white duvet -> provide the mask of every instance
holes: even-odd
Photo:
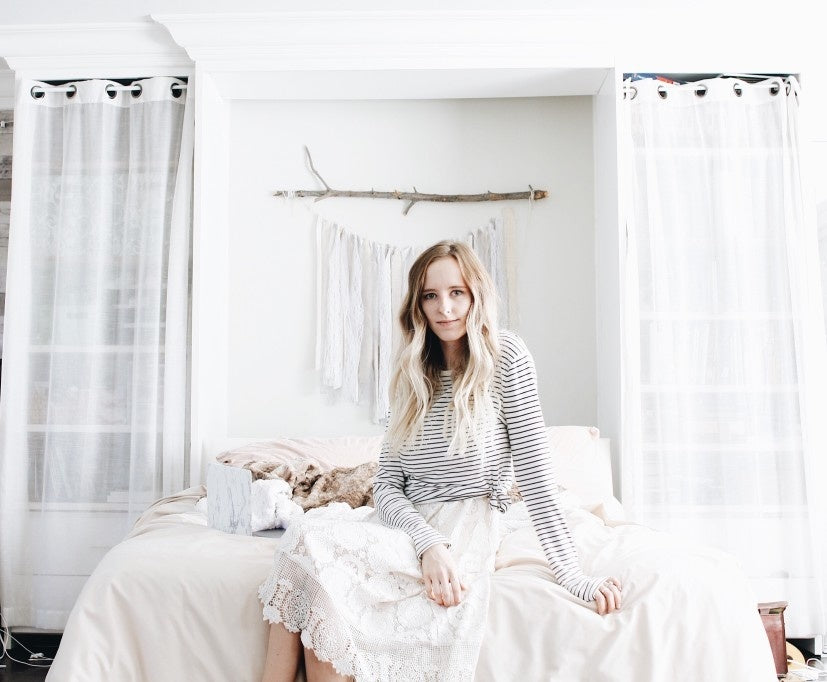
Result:
[[[478,681],[642,682],[711,681],[773,682],[776,678],[770,649],[747,578],[731,556],[713,549],[686,546],[680,539],[633,524],[608,525],[569,499],[567,515],[586,573],[618,576],[623,582],[624,601],[622,611],[602,617],[554,583],[522,505],[511,507],[505,525],[511,529],[503,538],[493,579],[486,635],[477,668]],[[157,503],[144,514],[129,537],[106,555],[86,584],[69,619],[47,682],[189,682],[258,682],[262,672],[268,629],[255,593],[270,568],[276,539],[227,535],[207,527],[205,518],[194,507],[204,488],[194,488]]]

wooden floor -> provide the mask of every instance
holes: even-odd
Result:
[[[0,660],[0,664],[6,667],[0,667],[0,682],[42,682],[46,677],[48,670],[48,661],[39,664],[37,660],[31,661],[31,665],[26,665],[29,661],[30,654],[23,646],[36,653],[41,653],[48,658],[54,657],[60,641],[60,635],[50,634],[26,634],[14,632],[14,637],[21,642],[8,651],[10,655]],[[9,656],[22,662],[22,663],[10,661]],[[31,667],[35,665],[40,667]]]

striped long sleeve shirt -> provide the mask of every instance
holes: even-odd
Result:
[[[504,512],[511,502],[509,491],[515,479],[552,572],[558,583],[580,599],[591,602],[604,579],[585,575],[559,502],[559,494],[540,403],[533,359],[523,341],[512,331],[500,331],[500,358],[495,372],[493,388],[499,416],[487,435],[483,454],[471,443],[463,456],[450,456],[444,426],[452,396],[452,380],[450,370],[440,374],[441,383],[424,423],[422,435],[415,445],[391,457],[386,440],[383,446],[373,488],[375,506],[383,523],[410,533],[419,557],[432,545],[448,541],[426,522],[413,505],[420,502],[452,501],[489,495],[491,505]]]

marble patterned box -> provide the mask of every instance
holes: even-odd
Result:
[[[252,529],[253,493],[252,489],[253,481],[250,470],[239,467],[216,463],[211,463],[207,472],[207,513],[209,527],[228,533],[261,537],[280,538],[285,532],[285,528],[276,528],[254,531]]]
[[[252,473],[247,469],[215,463],[210,463],[207,474],[208,508],[208,522],[210,527],[229,533],[245,535],[252,535],[251,510],[251,497]]]

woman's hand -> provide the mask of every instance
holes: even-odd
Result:
[[[606,615],[620,609],[622,600],[621,593],[622,588],[620,580],[611,576],[599,587],[595,597],[598,615]]]
[[[462,592],[466,587],[458,573],[454,559],[447,547],[443,544],[437,544],[428,548],[422,555],[422,571],[426,595],[440,605],[448,607],[460,604]]]

